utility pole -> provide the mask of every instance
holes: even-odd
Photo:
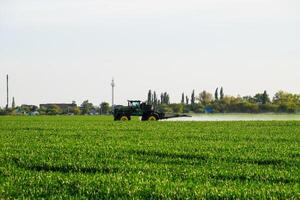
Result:
[[[6,109],[8,109],[9,105],[9,77],[7,74],[6,78],[7,84],[7,102]]]
[[[112,89],[112,110],[114,110],[114,93],[115,83],[113,78],[111,83]]]

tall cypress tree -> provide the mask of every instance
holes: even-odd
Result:
[[[195,93],[193,89],[191,96],[191,105],[194,105],[195,103]]]
[[[189,99],[187,95],[186,98],[186,105],[189,105]]]
[[[160,98],[160,103],[163,104],[164,104],[164,94],[162,92]]]
[[[152,92],[150,89],[148,92],[147,104],[152,105]]]
[[[218,101],[219,99],[219,95],[218,88],[216,88],[215,93],[215,101]]]
[[[266,104],[270,102],[270,99],[268,94],[266,90],[265,90],[263,94],[262,95],[262,104]]]
[[[166,104],[170,104],[170,98],[169,94],[166,93]]]
[[[181,104],[184,104],[185,100],[185,96],[184,93],[182,93]]]
[[[158,101],[157,96],[155,90],[153,93],[153,105],[156,107],[158,105]]]
[[[220,100],[223,100],[224,98],[224,94],[223,87],[221,87],[220,94]]]
[[[163,98],[163,103],[165,104],[169,104],[169,96],[166,91],[165,93],[164,91]]]

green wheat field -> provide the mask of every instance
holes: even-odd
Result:
[[[300,121],[276,121],[194,122],[183,121],[140,122],[136,119],[129,122],[116,122],[110,117],[72,116],[56,116],[50,117],[0,117],[0,199],[177,199],[300,199]]]

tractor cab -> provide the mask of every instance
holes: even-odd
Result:
[[[141,102],[142,101],[134,100],[128,100],[128,107],[136,108],[140,108]]]
[[[148,105],[144,102],[137,100],[128,100],[128,109],[129,107],[132,113],[132,115],[136,116],[140,116],[150,111],[151,111],[152,107],[151,105]]]
[[[141,101],[137,100],[128,100],[128,107],[131,113],[131,115],[135,116],[139,116],[141,115],[143,111],[142,112],[141,104],[144,104]]]

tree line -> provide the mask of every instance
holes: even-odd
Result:
[[[170,103],[170,95],[166,92],[161,93],[159,100],[157,97],[157,92],[149,90],[148,93],[147,103],[152,105],[158,110],[164,112],[187,113],[193,112],[196,113],[265,113],[269,112],[276,113],[295,113],[300,112],[300,95],[289,93],[290,92],[278,91],[271,99],[267,91],[258,93],[253,96],[235,96],[225,95],[223,87],[215,89],[214,93],[207,92],[206,89],[198,94],[195,93],[194,89],[190,95],[182,94],[180,103]]]
[[[300,95],[289,93],[290,92],[278,91],[271,99],[267,91],[258,93],[253,96],[235,96],[225,95],[223,87],[217,88],[216,89],[213,94],[205,90],[196,95],[195,89],[189,94],[182,93],[179,103],[170,103],[170,96],[168,92],[163,92],[159,94],[155,91],[149,90],[147,96],[146,103],[153,106],[158,112],[173,113],[269,113],[296,113],[300,112]],[[102,102],[98,107],[87,100],[83,101],[78,107],[75,102],[63,107],[55,104],[45,107],[40,107],[33,105],[26,105],[16,106],[14,97],[11,106],[12,107],[0,108],[0,115],[37,115],[35,114],[44,115],[107,115],[112,113],[112,106],[106,102]]]
[[[45,107],[41,106],[39,107],[35,105],[24,105],[16,106],[14,100],[11,107],[1,108],[0,109],[0,115],[106,115],[111,114],[111,107],[108,102],[103,102],[98,106],[94,105],[90,102],[88,100],[84,100],[80,106],[79,106],[74,102],[71,104],[65,104],[65,106],[59,106],[62,104],[49,104],[49,106]]]

